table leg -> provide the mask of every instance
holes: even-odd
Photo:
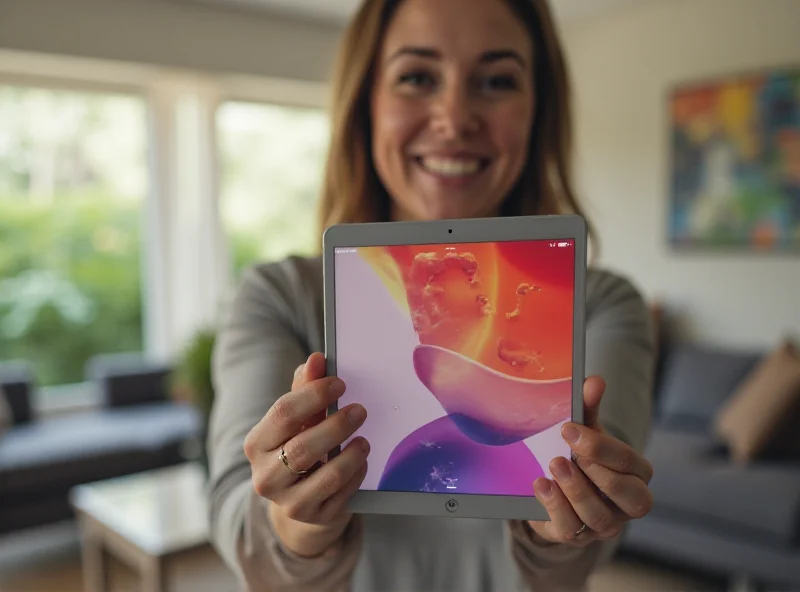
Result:
[[[87,592],[108,592],[109,588],[109,556],[103,545],[101,537],[97,536],[87,529],[84,534],[82,553],[82,558],[84,582]]]
[[[167,576],[163,559],[158,557],[153,557],[146,565],[141,574],[142,582],[142,592],[167,592],[168,588]]]

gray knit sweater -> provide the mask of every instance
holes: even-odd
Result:
[[[278,397],[289,390],[294,370],[314,351],[324,352],[322,269],[321,258],[291,258],[281,262],[256,266],[247,272],[233,300],[220,331],[213,365],[216,395],[209,433],[211,524],[213,544],[241,580],[243,589],[255,591],[450,592],[490,592],[582,590],[590,572],[613,552],[616,541],[597,542],[581,549],[547,543],[532,534],[521,522],[393,516],[356,515],[340,541],[321,556],[311,559],[298,557],[282,546],[268,519],[268,501],[258,497],[252,489],[250,466],[242,450],[245,437]],[[602,375],[607,384],[600,415],[605,430],[641,451],[648,433],[655,343],[648,310],[641,296],[628,281],[607,272],[591,270],[587,279],[586,373]]]

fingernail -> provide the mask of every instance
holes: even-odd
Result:
[[[359,425],[363,422],[366,417],[366,410],[362,406],[358,405],[351,408],[347,413],[348,418],[350,422],[354,425]]]
[[[542,479],[539,483],[538,488],[539,494],[544,498],[549,498],[552,494],[552,487],[551,482],[547,479]]]
[[[562,458],[558,458],[552,463],[551,468],[553,473],[559,481],[567,481],[571,476],[571,467],[569,466],[569,462]]]
[[[343,394],[345,390],[345,386],[342,380],[337,378],[332,381],[329,388],[332,395],[337,397]]]
[[[366,439],[362,439],[359,444],[360,447],[365,454],[368,454],[371,448],[369,443]]]
[[[579,441],[580,437],[580,431],[575,427],[570,425],[566,425],[562,430],[562,435],[566,441],[575,444]]]

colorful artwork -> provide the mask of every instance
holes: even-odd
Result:
[[[571,417],[574,278],[574,240],[353,248],[339,248],[335,252],[337,352],[337,373],[348,386],[339,406],[357,402],[365,406],[369,417],[357,433],[371,442],[368,473],[362,489],[518,496],[533,496],[533,481],[541,475],[550,476],[548,466],[552,458],[571,455],[560,434],[560,426]]]
[[[672,156],[669,241],[675,246],[748,248],[775,251],[800,250],[800,69],[749,76],[679,89],[671,98]]]

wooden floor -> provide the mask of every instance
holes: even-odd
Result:
[[[73,525],[64,525],[60,531],[24,540],[0,541],[0,592],[83,592],[83,587],[79,545]],[[706,579],[631,559],[617,559],[593,575],[589,592],[712,592],[720,589],[717,584]],[[171,592],[238,592],[235,580],[211,548],[191,552],[177,558],[171,565],[169,577]],[[139,584],[135,574],[125,566],[114,562],[112,570],[111,592],[139,592]]]

